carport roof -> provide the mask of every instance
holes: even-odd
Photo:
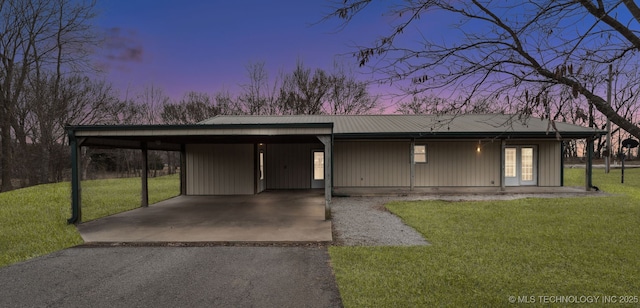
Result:
[[[333,134],[338,138],[379,137],[445,138],[509,137],[538,138],[585,138],[606,133],[600,130],[562,122],[553,121],[530,117],[523,118],[516,115],[498,114],[472,114],[468,115],[303,115],[281,116],[217,116],[199,123],[205,125],[254,124],[293,124],[334,123]]]
[[[80,145],[131,148],[141,148],[144,144],[148,149],[163,150],[179,150],[181,144],[200,143],[253,143],[310,142],[317,141],[316,136],[331,135],[337,139],[387,139],[398,138],[433,139],[517,138],[528,139],[562,139],[587,138],[602,135],[606,131],[560,122],[550,121],[532,117],[522,118],[515,115],[495,114],[451,115],[303,115],[281,116],[217,116],[196,124],[180,125],[104,125],[70,126],[66,128],[71,138],[81,138]]]

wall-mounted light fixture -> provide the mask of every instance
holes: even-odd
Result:
[[[478,144],[476,148],[477,153],[480,153],[481,151],[481,142],[479,139]]]

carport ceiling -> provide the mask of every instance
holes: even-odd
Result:
[[[140,149],[142,143],[146,143],[149,150],[179,151],[181,144],[236,144],[259,143],[272,144],[276,143],[280,144],[285,143],[320,143],[316,136],[298,135],[279,135],[277,136],[153,136],[101,137],[88,137],[82,142],[82,146],[105,147],[111,148],[114,147],[121,148]]]

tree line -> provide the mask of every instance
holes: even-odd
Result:
[[[3,191],[16,187],[21,187],[64,180],[67,176],[69,164],[65,125],[112,124],[193,124],[218,115],[360,114],[376,112],[381,108],[377,97],[369,93],[367,84],[341,69],[330,72],[319,69],[311,70],[300,61],[292,72],[283,74],[270,83],[264,63],[248,64],[247,69],[248,82],[236,96],[222,91],[212,94],[192,91],[185,93],[181,99],[175,100],[166,95],[162,88],[150,85],[131,98],[120,98],[117,91],[108,83],[77,74],[63,74],[59,76],[43,70],[40,78],[27,79],[16,104],[12,104],[13,112],[3,114],[11,125],[5,129],[10,132],[9,144],[3,147],[2,173],[14,181],[7,185],[3,184]],[[83,156],[83,170],[96,169],[93,171],[112,172],[124,176],[138,175],[140,159],[129,150],[106,150],[90,149]],[[162,156],[161,160],[169,162],[169,172],[173,172],[178,161],[175,155],[151,152],[151,158]],[[161,165],[149,169],[156,170],[163,169]]]
[[[252,63],[247,66],[248,81],[236,96],[222,91],[215,94],[188,92],[179,100],[170,99],[161,88],[150,85],[133,97],[121,98],[111,84],[95,77],[90,55],[100,45],[101,39],[92,22],[95,15],[95,1],[67,0],[0,0],[0,192],[14,188],[58,181],[66,179],[69,166],[69,152],[64,127],[68,125],[109,124],[179,124],[196,123],[213,116],[224,114],[356,114],[374,112],[379,106],[378,98],[369,93],[367,84],[356,79],[354,74],[338,65],[332,72],[308,68],[300,60],[292,72],[281,74],[271,81],[263,63]],[[139,157],[126,150],[102,150],[90,149],[83,157],[84,171],[94,167],[104,171],[128,174],[140,169]],[[161,160],[173,166],[177,161],[175,155],[151,153],[151,162]],[[158,162],[150,169],[155,170],[164,169]]]
[[[614,123],[614,134],[639,137],[638,108],[639,83],[637,53],[640,41],[633,27],[640,22],[640,11],[633,1],[609,2],[572,1],[526,1],[518,5],[492,1],[407,1],[402,5],[391,5],[386,13],[395,17],[388,32],[370,45],[361,47],[353,55],[362,67],[370,66],[376,76],[387,76],[373,82],[399,84],[405,96],[393,106],[383,106],[379,97],[368,92],[368,83],[358,80],[348,66],[336,65],[332,71],[308,68],[299,60],[292,71],[270,76],[263,62],[251,63],[246,67],[247,81],[235,95],[222,90],[214,93],[188,92],[179,100],[170,99],[161,88],[150,85],[134,96],[122,98],[109,83],[89,76],[96,76],[90,57],[102,40],[93,23],[96,9],[94,0],[1,0],[0,6],[0,192],[17,187],[63,180],[69,163],[64,128],[68,124],[178,124],[195,123],[216,115],[366,114],[382,112],[384,107],[403,113],[508,113],[520,117],[534,116],[546,119],[604,128],[607,118]],[[138,171],[139,162],[124,150],[114,150],[108,155],[95,151],[86,154],[85,164],[116,172]],[[435,12],[452,21],[457,32],[445,38],[432,35],[435,31],[424,31],[419,16],[429,16]],[[336,1],[336,11],[326,18],[338,18],[347,24],[370,4],[372,0]],[[611,80],[613,84],[611,104],[606,103],[605,87]],[[152,154],[166,162],[176,162],[175,157]],[[598,140],[596,153],[604,153],[604,140]],[[569,146],[567,155],[578,155],[576,146]],[[608,67],[612,68],[614,80],[606,72]],[[159,162],[152,170],[161,169]]]

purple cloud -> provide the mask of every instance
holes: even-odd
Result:
[[[114,27],[106,30],[104,44],[103,55],[107,63],[102,63],[101,66],[106,67],[110,67],[114,66],[118,69],[125,69],[124,63],[135,62],[139,63],[143,61],[144,50],[135,30],[126,30],[118,27]]]

